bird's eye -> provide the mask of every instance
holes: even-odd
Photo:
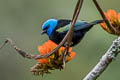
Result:
[[[42,30],[47,30],[49,28],[49,24],[48,26],[47,26]]]

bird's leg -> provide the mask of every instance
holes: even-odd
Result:
[[[65,67],[66,57],[67,55],[70,56],[69,51],[68,53],[69,48],[68,44],[65,44],[65,49],[62,53],[62,55],[63,65],[62,66],[64,70]]]
[[[73,42],[71,42],[70,46],[74,45],[73,44]]]
[[[65,53],[67,48],[65,48],[65,49],[62,53],[62,59],[63,63],[62,67],[64,70],[65,67],[66,55]]]
[[[103,19],[103,21],[104,19],[107,26],[108,26],[111,31],[116,32],[115,28],[112,26],[104,14],[103,10],[102,9],[99,5],[97,1],[95,0],[93,0],[94,3],[101,16]]]
[[[73,44],[73,42],[71,42],[70,46],[74,45]],[[62,45],[66,47],[67,45],[66,44]]]
[[[12,40],[8,38],[7,37],[4,43],[0,48],[1,50],[5,45],[6,44],[9,42],[11,45],[22,57],[30,59],[36,59],[34,58],[38,56],[36,55],[30,54],[17,47],[15,44],[13,44]]]
[[[70,56],[70,53],[68,52],[69,48],[68,44],[64,44],[65,48],[64,52],[65,51],[67,50],[66,55]],[[74,43],[72,42],[71,42],[70,46]]]

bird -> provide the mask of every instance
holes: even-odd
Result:
[[[47,34],[47,35],[51,41],[56,42],[54,43],[58,44],[62,41],[69,29],[71,25],[72,21],[73,20],[63,19],[58,19],[60,20],[56,19],[49,19],[45,21],[42,26],[42,30],[41,35],[46,34]],[[83,20],[77,20],[75,24],[74,23],[74,27],[72,37],[72,42],[70,43],[73,43],[69,46],[74,46],[78,44],[83,38],[87,31],[88,32],[94,25],[104,22],[104,20],[96,20],[92,22],[89,23]]]

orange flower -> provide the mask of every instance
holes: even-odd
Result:
[[[114,10],[109,9],[106,13],[104,11],[104,13],[106,17],[110,23],[112,27],[111,26],[111,30],[105,23],[102,23],[100,24],[102,28],[106,31],[111,34],[118,35],[120,35],[120,13],[117,14]]]
[[[63,61],[62,52],[64,51],[65,47],[60,47],[57,52],[54,53],[50,56],[48,58],[38,59],[37,60],[39,63],[39,69],[38,67],[36,68],[35,66],[35,70],[38,70],[40,74],[41,72],[42,74],[47,72],[45,71],[56,69],[62,69]],[[38,51],[42,54],[40,55],[44,55],[50,52],[58,46],[58,45],[50,40],[49,40],[42,45],[43,46],[38,46]],[[66,55],[66,62],[67,62],[73,59],[75,55],[75,52],[72,52],[72,47],[70,47],[68,53],[69,51],[70,56]]]
[[[57,44],[56,44],[50,40],[47,41],[49,42],[45,42],[42,46],[38,46],[38,49],[41,54],[42,55],[43,55],[50,52],[57,47]],[[42,65],[42,63],[47,64],[52,63],[53,62],[53,58],[54,60],[56,55],[58,58],[61,57],[63,51],[64,51],[65,47],[60,47],[58,51],[52,55],[47,58],[43,59],[37,59],[37,61],[41,63]],[[75,55],[75,52],[72,52],[72,47],[70,47],[69,50],[70,56],[66,56],[66,62],[70,61]],[[61,58],[61,59],[62,59],[63,58]]]

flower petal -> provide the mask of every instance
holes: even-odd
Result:
[[[76,53],[75,52],[71,52],[70,55],[71,56],[66,57],[66,62],[70,61],[71,60],[75,57]]]
[[[69,50],[70,53],[72,51],[72,47],[70,47]]]
[[[46,58],[41,59],[37,59],[37,60],[39,63],[40,64],[39,67],[34,68],[40,71],[39,72],[43,74],[44,73],[48,72],[48,70],[61,69],[63,64],[63,58],[62,53],[65,49],[66,48],[62,46],[62,47],[59,48],[58,51],[57,51],[50,56]],[[42,55],[46,55],[44,54],[48,53],[54,49],[58,46],[57,44],[50,40],[49,40],[42,45],[43,46],[38,46],[38,50]],[[72,52],[72,47],[70,47],[68,53],[69,51],[70,56],[66,55],[66,62],[67,62],[74,58],[75,54],[75,52]]]
[[[105,23],[100,23],[100,25],[105,31],[106,29],[106,27]]]
[[[117,12],[116,14],[115,10],[113,10],[109,9],[107,12],[107,16],[109,17],[110,21],[116,20],[117,18]]]
[[[118,21],[120,25],[120,13],[118,13]]]
[[[110,17],[107,15],[108,14],[104,12],[104,14],[109,21],[110,21]]]
[[[46,64],[50,62],[46,59],[37,59],[37,61],[43,64]]]
[[[46,54],[46,48],[42,46],[38,46],[38,50],[41,54],[45,55],[43,54]]]
[[[46,58],[42,59],[38,59],[36,60],[42,64],[45,64],[49,66],[50,67],[49,65],[51,64],[52,66],[58,68],[56,66],[60,67],[58,66],[60,66],[62,62],[62,57],[63,59],[62,55],[62,53],[65,49],[65,46],[64,48],[63,46],[59,48],[58,51],[57,51],[50,56]],[[43,46],[38,46],[38,49],[41,54],[44,55],[47,53],[48,53],[53,50],[53,49],[57,47],[57,43],[56,45],[53,41],[49,40],[42,45]],[[75,52],[72,52],[72,47],[70,47],[68,52],[70,53],[70,56],[67,55],[66,58],[66,62],[70,61],[75,55]]]

